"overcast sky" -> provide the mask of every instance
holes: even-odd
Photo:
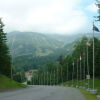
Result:
[[[54,33],[67,34],[80,33],[84,33],[91,32],[92,28],[92,26],[93,16],[97,15],[97,9],[95,5],[94,6],[95,0],[2,0],[0,3],[0,17],[2,17],[5,25],[5,31],[7,32],[16,31],[14,30],[21,31],[29,31],[47,33]]]

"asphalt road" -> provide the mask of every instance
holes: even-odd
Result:
[[[82,93],[78,90],[74,88],[65,87],[51,86],[30,86],[29,88],[17,90],[10,91],[4,92],[0,92],[0,100],[86,100]]]

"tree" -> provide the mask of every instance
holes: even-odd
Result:
[[[59,64],[62,65],[63,65],[63,57],[64,56],[60,55],[58,61],[59,59]]]
[[[6,33],[4,33],[4,29],[3,31],[4,25],[1,19],[0,20],[0,71],[1,73],[6,75],[9,76],[10,76],[10,72],[11,62],[11,58],[9,52],[9,50],[6,44],[7,38],[6,37]]]

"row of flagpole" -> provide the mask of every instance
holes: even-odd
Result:
[[[81,66],[82,68],[81,63],[82,59],[80,55],[80,61],[78,65],[78,58],[76,62],[77,62],[77,84],[78,86],[79,79],[80,78],[80,84],[82,80],[82,70]],[[72,73],[72,85],[73,87],[74,77],[74,69],[75,65],[74,67],[75,63],[73,60],[72,66],[73,64]],[[88,59],[88,45],[87,48],[87,68],[88,74],[89,76],[89,72]],[[84,76],[83,77],[85,81],[85,54],[84,56]],[[51,84],[51,77],[52,73],[54,73],[54,77],[55,79],[55,69],[54,72],[52,72],[51,71],[50,78],[50,86]],[[62,82],[63,84],[63,73],[62,68],[61,66],[61,72]],[[66,76],[68,82],[68,72],[69,74],[68,67],[68,62],[67,65],[67,78]],[[79,67],[78,66],[80,63],[80,77],[79,77],[79,73],[78,75],[79,71]],[[44,75],[44,84],[46,80],[45,79],[45,72],[43,73]],[[88,89],[89,87],[89,78],[88,80]],[[58,67],[57,69],[57,77],[58,75]],[[58,76],[57,78],[57,82],[56,83],[58,83]],[[49,83],[47,82],[47,85]],[[47,77],[48,77],[48,76],[47,74]],[[48,78],[47,79],[48,82],[48,79]],[[55,84],[55,82],[53,83]],[[48,71],[47,73],[48,74]],[[56,80],[54,80],[54,81],[55,81]],[[40,84],[40,81],[39,82]],[[81,85],[82,85],[82,84],[81,83]]]
[[[90,45],[88,41],[86,43],[87,49],[86,47],[87,53],[87,76],[86,73],[86,63],[85,65],[86,59],[85,52],[83,49],[83,59],[81,58],[81,54],[80,53],[80,58],[76,60],[77,76],[76,74],[77,78],[77,83],[76,87],[85,88],[86,75],[87,77],[88,82],[88,86],[87,90],[90,91],[90,84],[89,86],[90,82],[90,74],[88,60],[88,49]],[[94,63],[95,65],[94,60],[94,52],[95,54],[94,49],[94,32],[96,32],[94,31],[99,32],[99,29],[94,25],[94,21],[93,24],[93,83],[92,90],[93,94],[95,90],[97,92],[95,89],[95,67]],[[51,78],[52,73],[54,76],[54,84],[53,85],[59,84],[58,83],[58,77],[57,78],[56,75],[55,76],[56,72],[55,69],[53,73],[52,71],[50,74],[50,85],[52,85],[51,80],[52,76]],[[72,87],[74,83],[74,75],[75,67],[74,69],[75,65],[75,61],[73,59],[72,67],[73,65],[72,72]],[[66,80],[69,81],[69,75],[68,77],[69,73],[69,67],[67,62],[67,73]],[[61,77],[62,84],[63,82],[63,73],[62,66],[60,72],[61,70],[61,75],[62,79]],[[44,74],[44,85],[46,80],[45,79],[45,71]],[[83,68],[82,67],[82,61],[85,62],[83,64]],[[57,69],[57,76],[58,76],[58,67]],[[47,73],[47,78],[48,76],[48,71]],[[82,72],[82,68],[83,70]],[[47,80],[48,81],[48,77]],[[48,84],[48,82],[46,83]]]

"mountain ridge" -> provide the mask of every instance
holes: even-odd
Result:
[[[72,52],[74,48],[73,48],[76,42],[77,41],[81,40],[82,37],[86,35],[90,38],[91,36],[92,38],[92,34],[87,34],[83,35],[80,34],[67,36],[63,35],[57,35],[43,34],[35,32],[21,32],[15,31],[17,32],[12,32],[8,34],[7,35],[8,42],[7,43],[11,53],[13,59],[14,67],[17,71],[21,71],[23,68],[26,71],[30,69],[38,68],[50,62],[57,62],[59,56],[62,55],[66,56],[67,55],[71,53],[73,53]],[[95,34],[95,36],[100,37],[100,35],[99,34]]]

